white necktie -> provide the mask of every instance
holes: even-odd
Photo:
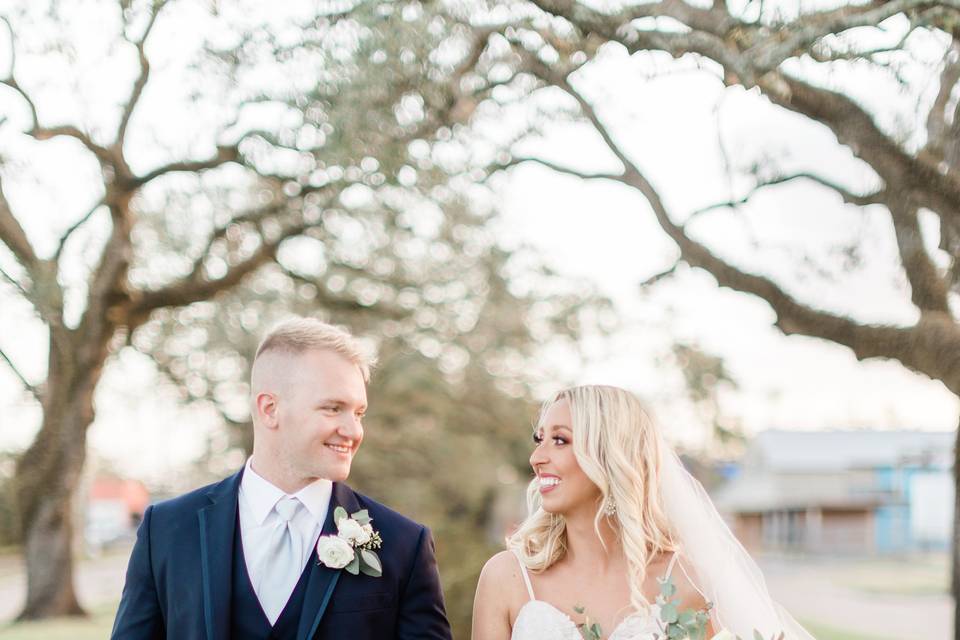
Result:
[[[265,550],[263,571],[259,587],[256,592],[269,621],[273,625],[279,617],[302,574],[303,541],[301,533],[292,522],[303,505],[295,497],[285,497],[275,505],[274,510],[278,515],[276,527],[271,534]]]

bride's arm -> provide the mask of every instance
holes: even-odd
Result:
[[[472,631],[472,640],[509,640],[511,636],[511,627],[509,611],[510,598],[513,591],[510,587],[517,584],[519,578],[517,561],[510,552],[504,551],[492,557],[485,565],[480,576],[474,601]]]

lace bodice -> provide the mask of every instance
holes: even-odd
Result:
[[[511,640],[583,640],[575,622],[564,612],[552,605],[535,597],[527,570],[519,558],[517,558],[530,599],[521,608],[513,625]],[[607,640],[654,640],[660,631],[659,621],[659,606],[654,603],[648,613],[636,612],[628,616],[611,632],[605,636]],[[676,559],[676,554],[670,561],[665,577],[669,577]]]

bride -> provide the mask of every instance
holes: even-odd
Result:
[[[761,572],[724,523],[699,483],[687,473],[633,393],[610,386],[581,386],[561,391],[544,407],[534,434],[535,447],[529,461],[536,475],[528,491],[529,516],[507,540],[507,549],[490,559],[482,570],[474,602],[473,640],[650,640],[682,636],[679,624],[695,625],[694,613],[700,612],[700,628],[708,639],[723,631],[751,640],[757,630],[765,640],[784,634],[785,640],[814,640],[769,596]]]

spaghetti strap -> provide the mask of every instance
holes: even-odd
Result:
[[[679,554],[675,551],[672,556],[669,562],[667,570],[664,577],[664,580],[669,579],[671,576],[672,571],[677,560]]]
[[[512,551],[521,569],[521,573],[528,593],[531,601],[536,599],[533,591],[527,568],[522,561],[518,553],[514,549]]]
[[[679,564],[681,572],[682,572],[692,587],[703,597],[705,601],[710,602],[710,600],[698,586],[686,570],[681,561]],[[671,559],[667,569],[666,578],[669,578],[674,565],[678,563],[680,552],[675,550],[673,557]]]

